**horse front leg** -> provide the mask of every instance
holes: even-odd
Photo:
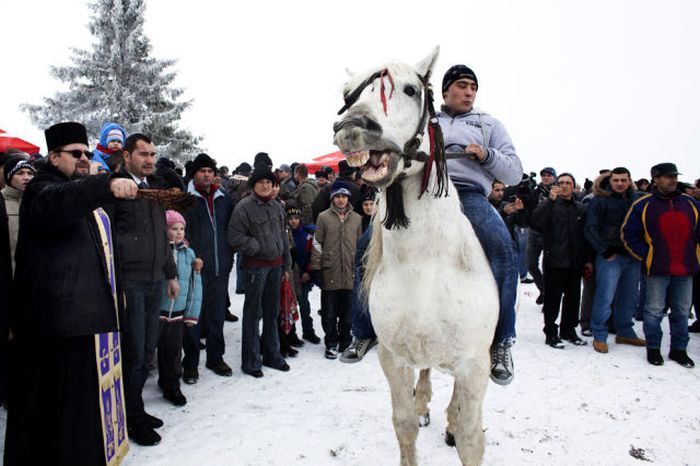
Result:
[[[482,426],[482,404],[489,378],[489,366],[488,361],[485,357],[482,361],[470,360],[464,365],[466,369],[455,374],[455,386],[453,396],[455,403],[453,415],[456,419],[453,425],[454,438],[461,462],[465,465],[480,465],[482,460],[485,444],[485,438]]]
[[[378,352],[379,360],[388,382],[391,394],[393,414],[392,418],[400,449],[400,466],[417,466],[415,444],[419,428],[418,420],[415,414],[413,394],[414,372],[412,368],[400,364],[391,352],[384,347],[380,341]]]
[[[419,425],[422,427],[430,425],[430,417],[428,403],[430,402],[432,395],[432,389],[430,375],[431,370],[428,368],[420,371],[418,382],[416,385],[414,399],[416,413],[419,417]]]

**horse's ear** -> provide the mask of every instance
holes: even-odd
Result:
[[[437,60],[439,53],[440,48],[438,44],[430,54],[418,63],[416,70],[420,76],[424,77],[431,73],[434,66]]]

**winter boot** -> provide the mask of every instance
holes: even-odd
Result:
[[[661,357],[660,349],[647,348],[647,361],[651,364],[656,366],[660,366],[664,364],[664,361],[662,355]]]
[[[669,359],[673,360],[682,366],[688,368],[694,368],[694,362],[687,354],[686,350],[671,350],[669,354]]]

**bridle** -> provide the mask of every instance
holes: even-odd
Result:
[[[422,86],[422,112],[412,137],[404,144],[403,151],[400,155],[404,158],[404,167],[409,168],[413,160],[426,163],[423,173],[419,198],[426,192],[433,165],[436,165],[438,171],[437,188],[434,194],[438,197],[447,194],[447,171],[442,132],[435,111],[433,93],[430,83],[430,70],[424,75],[416,74]],[[351,92],[344,95],[344,105],[338,112],[338,116],[342,114],[355,104],[365,89],[377,79],[380,79],[380,97],[385,115],[387,115],[387,102],[384,78],[388,78],[391,88],[389,99],[393,96],[395,88],[393,79],[388,69],[384,68],[372,74]],[[423,138],[427,126],[430,143],[430,149],[428,154],[419,150]]]

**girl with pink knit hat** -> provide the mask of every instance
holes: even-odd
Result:
[[[202,296],[202,284],[200,274],[204,262],[196,257],[195,253],[187,244],[185,237],[185,231],[186,221],[180,213],[169,209],[166,214],[167,233],[177,267],[180,292],[176,299],[172,299],[164,292],[161,301],[159,329],[158,353],[159,385],[163,391],[163,397],[176,406],[185,405],[187,401],[180,389],[179,379],[182,375],[182,368],[181,364],[183,336],[183,325],[193,326],[197,324],[201,308]]]

